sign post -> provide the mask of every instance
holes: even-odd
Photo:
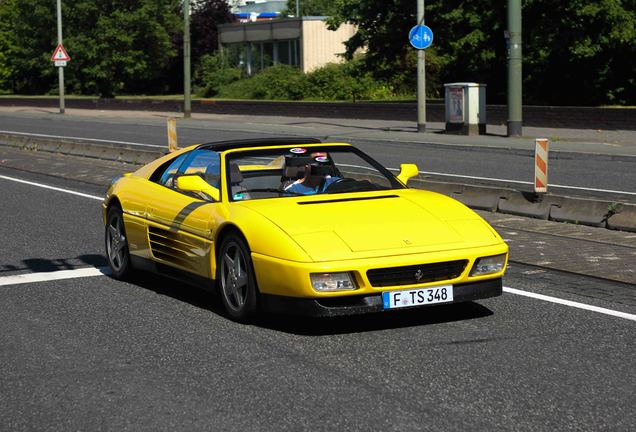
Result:
[[[418,50],[417,75],[417,105],[418,109],[417,128],[418,132],[426,132],[426,90],[425,67],[425,49],[431,45],[433,40],[433,34],[430,28],[424,24],[424,13],[425,7],[424,0],[418,0],[417,5],[417,14],[418,24],[412,28],[409,34],[409,40],[412,46]]]
[[[191,61],[190,50],[191,46],[190,37],[190,0],[185,0],[183,4],[184,10],[184,37],[183,41],[184,59],[184,118],[191,118]]]
[[[64,66],[66,66],[66,62],[70,60],[66,52],[63,47],[62,32],[62,23],[61,0],[57,0],[57,21],[58,41],[58,45],[51,59],[51,60],[55,62],[55,66],[58,67],[59,87],[59,114],[65,114],[64,88]]]

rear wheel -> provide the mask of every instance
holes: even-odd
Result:
[[[222,240],[217,259],[217,282],[223,305],[232,319],[242,322],[246,322],[255,315],[257,308],[258,292],[251,257],[247,246],[242,238],[235,234],[230,234]]]
[[[107,216],[107,221],[105,229],[105,244],[108,261],[113,277],[117,279],[123,279],[130,275],[132,268],[130,262],[129,252],[122,211],[118,206],[114,206],[109,209]]]

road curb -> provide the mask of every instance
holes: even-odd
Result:
[[[500,188],[452,183],[445,183],[427,180],[417,179],[412,181],[414,186],[444,194],[456,199],[471,208],[533,218],[591,226],[623,231],[636,232],[636,205],[607,201],[580,198],[550,194],[542,195],[521,191],[509,188]]]
[[[616,230],[636,232],[636,205],[623,203],[580,198],[549,194],[535,194],[510,188],[479,186],[460,183],[434,181],[420,178],[410,180],[411,186],[429,190],[447,195],[475,209],[511,214],[527,217],[600,227]],[[167,151],[140,149],[105,143],[97,143],[78,140],[25,136],[0,133],[0,144],[29,151],[40,151],[130,163],[140,165],[145,164],[167,153]]]

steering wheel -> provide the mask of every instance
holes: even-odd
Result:
[[[324,193],[334,193],[343,192],[350,188],[350,186],[354,183],[358,181],[352,178],[340,178],[331,183],[327,187],[324,191]]]

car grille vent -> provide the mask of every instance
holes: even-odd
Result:
[[[408,285],[420,284],[457,278],[462,274],[468,262],[467,260],[457,260],[453,261],[400,267],[374,269],[367,271],[367,276],[372,286],[377,287]]]
[[[166,230],[154,227],[149,227],[149,236],[151,252],[155,258],[172,263],[185,268],[194,268],[192,261],[194,255],[189,251],[196,247],[196,245],[184,242],[183,239],[178,238],[176,234]]]

